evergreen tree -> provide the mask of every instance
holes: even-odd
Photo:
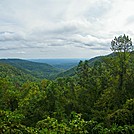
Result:
[[[117,38],[118,37],[113,38],[115,39],[111,41],[111,50],[115,52],[116,52],[117,55],[119,59],[119,65],[120,69],[119,74],[119,89],[123,89],[124,82],[124,78],[127,71],[127,67],[129,63],[130,55],[130,53],[133,49],[131,38],[130,38],[124,34],[122,37],[122,35]]]

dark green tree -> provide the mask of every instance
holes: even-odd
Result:
[[[117,38],[118,37],[113,38],[115,39],[111,41],[111,50],[115,52],[125,52],[123,53],[127,52],[131,52],[133,48],[131,38],[130,38],[124,34],[122,37],[122,35]]]
[[[127,68],[129,63],[130,55],[132,53],[129,53],[133,50],[133,46],[132,43],[131,38],[130,38],[124,34],[122,37],[122,35],[117,38],[118,37],[113,38],[115,39],[111,41],[111,50],[115,52],[118,58],[119,62],[119,89],[123,89],[124,82],[124,78],[127,71]]]
[[[89,79],[89,67],[87,59],[86,61],[80,61],[77,68],[77,69],[78,83],[83,87],[87,88],[88,87]]]

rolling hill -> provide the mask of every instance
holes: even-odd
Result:
[[[28,81],[26,80],[33,81],[37,81],[38,79],[31,75],[26,73],[26,72],[22,70],[8,64],[4,63],[0,63],[0,78],[6,78],[11,81],[17,83],[22,83]]]
[[[53,66],[50,65],[45,63],[41,63],[33,62],[25,60],[17,59],[0,59],[0,63],[5,63],[12,66],[18,68],[16,69],[24,70],[22,71],[33,76],[37,78],[41,78],[42,79],[44,78],[51,79],[56,75],[61,72],[61,70],[53,67]]]
[[[12,65],[13,67],[18,68],[16,69],[21,70],[23,73],[28,74],[31,76],[36,77],[34,78],[45,79],[43,78],[50,79],[54,79],[60,77],[65,77],[74,76],[76,71],[77,66],[75,66],[67,70],[63,71],[63,67],[62,70],[59,66],[59,68],[53,67],[53,66],[46,63],[35,62],[26,60],[18,59],[0,59],[0,63],[4,63],[10,65],[10,69]],[[103,58],[116,56],[115,52],[105,56],[100,56],[92,58],[89,61],[88,59],[89,66],[93,66],[95,62],[103,62]],[[133,58],[134,56],[134,52],[131,52],[131,58]],[[66,68],[65,66],[64,68]],[[68,68],[68,65],[67,66]]]

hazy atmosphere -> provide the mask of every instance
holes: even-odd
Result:
[[[113,38],[120,35],[125,33],[130,36],[133,41],[134,37],[134,31],[133,33],[134,25],[134,14],[133,10],[134,6],[134,0],[78,0],[16,0],[1,0],[0,3],[0,58],[89,58],[100,55],[105,55],[110,53],[110,43]]]

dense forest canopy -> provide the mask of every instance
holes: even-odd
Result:
[[[31,72],[27,74],[28,70],[25,73],[23,69],[19,69],[15,66],[10,65],[6,63],[0,63],[0,133],[3,134],[65,134],[87,134],[85,133],[94,134],[134,134],[134,58],[133,47],[131,39],[128,36],[124,35],[115,38],[111,43],[111,49],[114,53],[108,56],[103,56],[93,60],[80,61],[77,67],[69,72],[71,76],[64,77],[68,72],[60,74],[55,80],[45,79],[39,79],[36,74],[33,76]],[[49,69],[52,69],[53,73],[58,70],[54,70],[48,65]]]

